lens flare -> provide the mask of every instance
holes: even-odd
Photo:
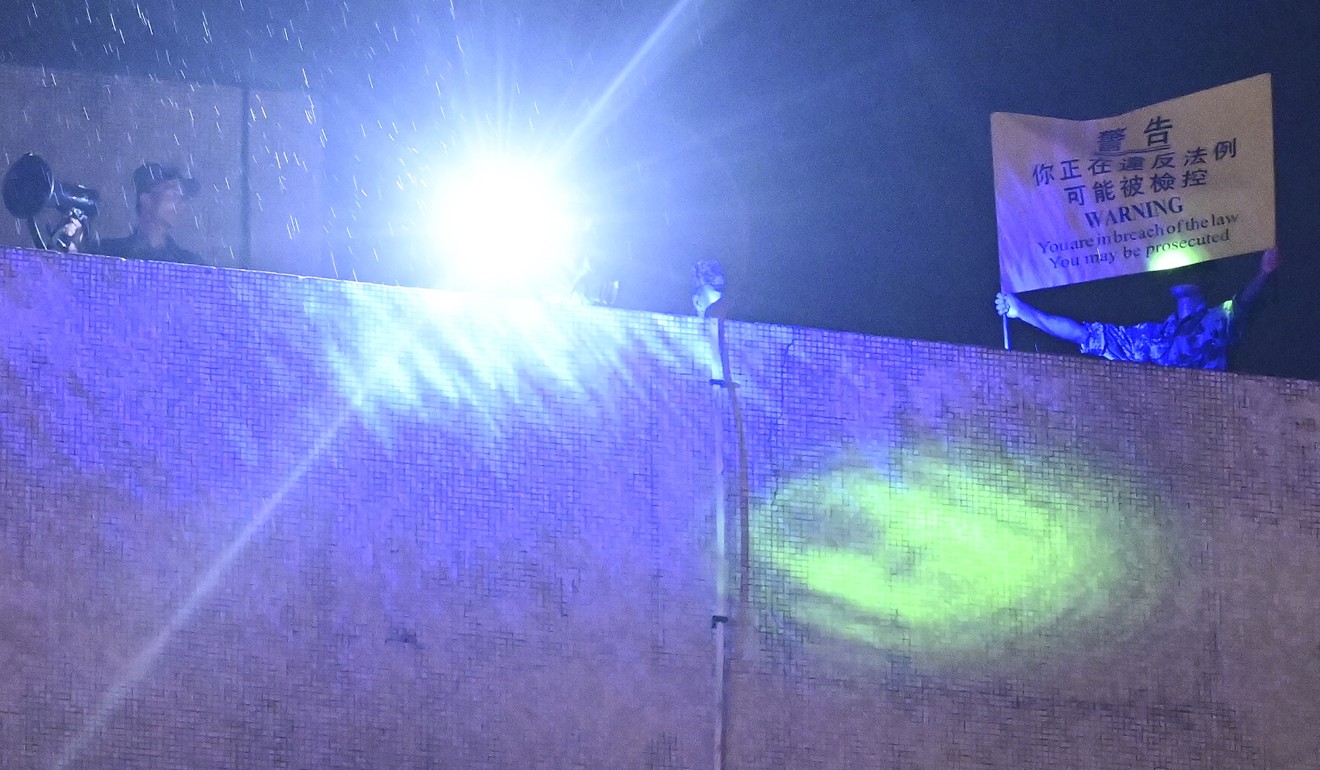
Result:
[[[486,156],[449,178],[440,208],[439,236],[448,262],[449,282],[457,289],[531,297],[570,278],[577,258],[577,238],[583,227],[583,220],[574,210],[573,196],[546,165],[514,158]]]

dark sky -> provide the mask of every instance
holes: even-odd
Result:
[[[1135,2],[1131,0],[990,0],[957,4],[916,2],[588,1],[151,0],[147,2],[39,0],[0,8],[0,61],[201,82],[309,90],[327,123],[333,260],[342,277],[414,285],[434,282],[423,238],[429,214],[417,188],[480,133],[511,146],[566,148],[598,201],[596,236],[606,265],[622,279],[621,307],[685,313],[691,262],[717,256],[729,269],[737,318],[987,346],[1003,344],[992,301],[999,279],[988,115],[998,110],[1086,120],[1111,115],[1261,73],[1273,74],[1279,236],[1286,262],[1234,363],[1241,372],[1320,379],[1320,322],[1316,310],[1319,152],[1314,144],[1320,107],[1320,7],[1308,2]],[[1195,279],[1217,300],[1241,288],[1256,269],[1256,256],[1244,256],[1167,274],[1136,276],[1037,292],[1028,298],[1046,310],[1087,318],[1131,322],[1161,317],[1171,309],[1168,286]],[[1059,353],[1069,346],[1015,324],[1014,347]]]

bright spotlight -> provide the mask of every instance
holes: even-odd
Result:
[[[1195,248],[1184,247],[1180,248],[1165,249],[1148,258],[1149,269],[1153,271],[1163,271],[1197,264],[1203,261],[1201,253]]]
[[[541,164],[509,158],[482,158],[450,177],[445,185],[440,212],[440,240],[452,289],[552,298],[567,294],[575,281],[581,260],[578,240],[586,221],[577,213],[573,196],[559,183],[550,169]]]

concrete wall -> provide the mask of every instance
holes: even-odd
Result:
[[[0,739],[7,767],[712,768],[717,718],[725,714],[730,768],[1254,768],[1315,768],[1320,720],[1320,389],[1315,384],[992,351],[790,328],[728,324],[728,377],[714,363],[708,328],[692,318],[478,300],[447,294],[237,271],[6,250],[0,268],[0,671]],[[718,709],[713,614],[728,614],[726,708]]]

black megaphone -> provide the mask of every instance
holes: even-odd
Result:
[[[3,182],[3,197],[6,209],[15,217],[27,221],[35,245],[42,250],[48,247],[35,221],[36,215],[49,204],[60,211],[68,222],[56,232],[55,244],[66,252],[73,244],[74,233],[83,231],[88,220],[98,215],[98,191],[79,185],[69,185],[56,180],[48,163],[38,155],[28,153],[9,167]]]

